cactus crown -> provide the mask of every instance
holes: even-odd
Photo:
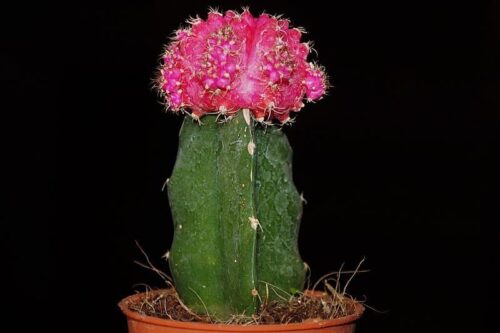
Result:
[[[199,18],[190,20],[188,28],[178,30],[162,56],[162,60],[157,81],[157,87],[168,108],[173,111],[190,111],[193,118],[198,118],[208,113],[231,115],[241,109],[250,109],[255,119],[259,122],[276,120],[282,123],[290,121],[290,112],[298,112],[304,105],[303,101],[313,101],[322,97],[327,87],[327,80],[324,70],[312,62],[306,61],[311,49],[308,43],[300,42],[302,32],[299,28],[289,28],[289,21],[265,14],[255,17],[246,9],[241,14],[230,10],[223,14],[212,10],[205,21]]]

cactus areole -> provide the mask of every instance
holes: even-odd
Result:
[[[241,13],[229,11],[224,14],[212,11],[206,20],[198,19],[189,20],[189,28],[178,30],[163,54],[157,82],[157,87],[168,109],[174,112],[187,114],[181,129],[178,153],[173,172],[167,183],[169,200],[174,222],[174,239],[169,255],[169,264],[176,288],[183,302],[193,310],[223,320],[233,315],[253,315],[258,309],[260,302],[303,289],[307,266],[301,259],[297,245],[298,230],[302,212],[302,200],[293,183],[291,166],[292,150],[284,133],[272,123],[287,123],[291,113],[299,111],[306,101],[321,99],[327,86],[326,75],[322,69],[307,59],[310,49],[309,45],[300,41],[301,30],[289,27],[289,21],[264,14],[256,17],[246,10]]]

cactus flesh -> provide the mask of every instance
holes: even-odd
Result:
[[[291,149],[283,132],[277,128],[256,126],[246,109],[225,122],[219,123],[216,116],[205,116],[201,125],[186,117],[181,130],[178,155],[172,176],[168,182],[168,193],[175,226],[174,239],[169,259],[171,270],[177,290],[185,303],[196,311],[223,319],[233,314],[254,314],[262,298],[274,298],[276,294],[301,289],[304,283],[305,269],[297,248],[297,240],[301,211],[301,199],[293,183],[291,168]]]

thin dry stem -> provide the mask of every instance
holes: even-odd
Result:
[[[326,274],[315,283],[311,291],[299,292],[292,294],[264,281],[260,281],[266,284],[266,295],[261,301],[261,306],[256,315],[236,314],[227,320],[222,321],[212,317],[205,305],[205,314],[198,314],[189,309],[182,301],[173,287],[172,280],[167,274],[159,270],[153,265],[144,251],[137,242],[137,245],[145,257],[147,264],[137,263],[142,267],[155,272],[166,282],[170,289],[153,291],[147,285],[145,296],[139,301],[129,305],[130,309],[146,315],[180,321],[251,325],[296,323],[312,319],[321,319],[325,320],[338,318],[354,314],[356,310],[356,304],[365,302],[356,300],[347,293],[347,288],[354,276],[367,270],[359,270],[365,259],[362,259],[354,270],[342,271],[344,265],[342,264],[339,271]],[[269,302],[269,296],[271,292],[277,295],[278,299]],[[345,284],[341,283],[340,278],[346,274],[350,274]],[[324,287],[324,291],[317,291],[320,284]],[[206,304],[199,298],[203,305]]]

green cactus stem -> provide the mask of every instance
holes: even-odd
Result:
[[[297,242],[302,210],[302,199],[293,182],[292,169],[292,149],[285,134],[278,128],[271,126],[264,129],[259,127],[255,131],[255,139],[257,143],[256,154],[256,170],[255,195],[257,214],[261,227],[258,234],[257,259],[257,269],[259,281],[259,294],[272,300],[279,299],[278,295],[285,296],[303,288],[306,271],[306,266],[300,256]]]
[[[291,169],[291,149],[285,136],[278,128],[255,125],[248,110],[244,109],[225,122],[219,122],[216,115],[205,115],[201,125],[186,117],[181,130],[177,160],[171,177],[168,182],[169,199],[174,222],[174,239],[169,257],[170,267],[178,293],[185,304],[197,312],[222,320],[236,314],[253,315],[264,297],[274,298],[277,293],[303,289],[305,269],[297,248],[297,240],[301,211],[301,200],[293,183]]]

